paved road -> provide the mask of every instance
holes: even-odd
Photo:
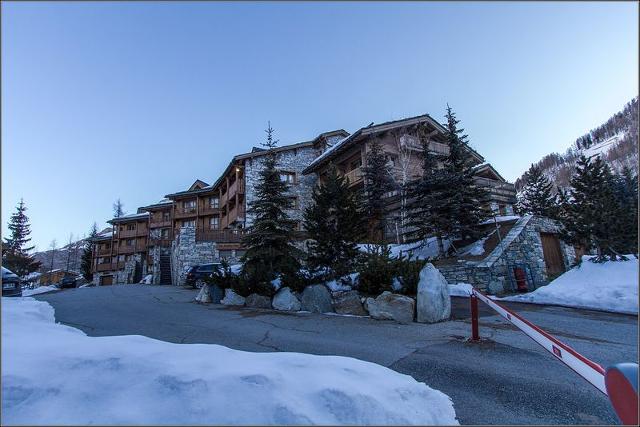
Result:
[[[462,424],[608,424],[618,422],[606,397],[488,309],[481,309],[481,335],[485,340],[480,344],[467,343],[470,330],[467,299],[454,298],[453,321],[432,325],[412,324],[406,325],[363,318],[300,313],[292,314],[263,310],[197,304],[192,302],[196,291],[167,286],[128,285],[66,290],[35,297],[54,305],[57,321],[79,328],[92,336],[137,334],[177,343],[214,343],[245,351],[286,351],[349,356],[377,363],[411,376],[451,396]],[[593,360],[606,366],[615,362],[638,360],[637,317],[555,307],[546,307],[513,303],[508,305]]]

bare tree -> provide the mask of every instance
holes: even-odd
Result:
[[[419,162],[417,162],[417,151],[421,144],[411,135],[394,132],[393,136],[398,156],[397,168],[398,172],[393,174],[393,178],[399,189],[400,195],[400,230],[396,228],[396,232],[398,243],[405,241],[406,228],[408,217],[407,209],[408,201],[408,187],[411,181],[416,178],[419,171]]]
[[[117,218],[123,216],[124,212],[123,208],[124,206],[119,197],[113,204],[113,214],[114,218]]]
[[[69,271],[71,256],[72,251],[74,246],[73,235],[73,233],[70,233],[68,242],[67,247],[67,255],[66,272]]]

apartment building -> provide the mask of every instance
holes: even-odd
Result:
[[[233,157],[219,177],[211,184],[198,179],[186,189],[168,194],[159,202],[139,208],[136,214],[112,219],[113,235],[94,238],[94,269],[97,283],[102,284],[131,282],[143,275],[152,274],[154,283],[166,283],[181,284],[188,266],[222,259],[238,259],[244,252],[241,242],[245,229],[254,222],[249,207],[256,196],[256,188],[267,151],[255,146],[251,151]],[[376,139],[382,144],[394,182],[396,187],[421,175],[420,151],[422,147],[417,136],[418,126],[426,130],[430,140],[429,147],[435,154],[448,154],[444,127],[427,114],[415,117],[364,127],[351,134],[342,129],[323,133],[310,140],[275,148],[277,164],[282,179],[289,183],[293,207],[289,213],[292,219],[297,222],[297,229],[302,230],[303,211],[311,204],[313,188],[323,179],[332,163],[347,178],[352,186],[363,186],[362,168],[372,141]],[[488,188],[491,195],[490,206],[497,214],[511,214],[515,198],[515,187],[509,183],[473,149],[469,148],[470,161],[476,166],[476,181]],[[399,198],[397,188],[386,195],[391,228],[384,235],[390,241],[398,240]]]

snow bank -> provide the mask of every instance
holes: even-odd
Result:
[[[375,364],[345,357],[308,355],[296,353],[253,353],[234,350],[218,345],[168,343],[141,336],[89,337],[77,329],[55,323],[53,307],[32,298],[5,298],[2,304],[2,402],[3,424],[51,425],[160,424],[320,424],[331,425],[354,424],[458,424],[450,397],[407,376]]]
[[[153,275],[152,274],[148,274],[139,282],[142,284],[152,284],[153,279]]]
[[[595,263],[588,261],[592,256],[583,256],[581,265],[570,270],[545,286],[541,287],[530,293],[502,298],[499,300],[544,304],[553,304],[581,308],[594,309],[614,312],[638,314],[638,259],[628,254],[629,261],[622,261]]]
[[[410,256],[414,259],[419,259],[424,260],[434,258],[438,255],[438,245],[436,237],[432,237],[424,240],[424,241],[402,244],[392,244],[388,245],[391,257],[397,258],[401,256]],[[360,251],[367,253],[372,251],[375,247],[375,245],[367,244],[358,244],[357,246]],[[443,242],[445,252],[449,249],[451,242],[446,239]]]
[[[41,286],[36,288],[23,290],[22,295],[24,297],[40,294],[53,291],[57,291],[61,289],[54,286]]]
[[[450,296],[469,297],[471,294],[473,287],[471,284],[463,283],[458,283],[456,284],[449,284],[449,292]]]

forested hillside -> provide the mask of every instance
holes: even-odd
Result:
[[[636,175],[638,171],[638,98],[636,97],[625,105],[623,109],[615,114],[604,123],[578,138],[564,154],[552,153],[544,157],[534,165],[538,166],[546,177],[557,187],[564,188],[568,187],[571,176],[574,171],[577,159],[583,154],[588,157],[599,156],[610,166],[614,173],[620,174],[624,167],[629,167]],[[515,181],[516,188],[519,192],[524,184],[527,172]]]

